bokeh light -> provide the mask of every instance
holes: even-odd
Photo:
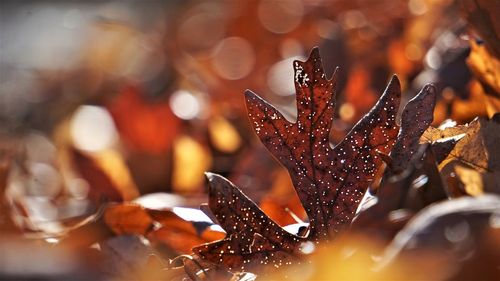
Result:
[[[179,90],[174,92],[170,98],[170,105],[174,114],[178,117],[185,120],[189,120],[197,117],[200,113],[202,109],[202,105],[199,99],[195,95],[188,91],[184,90]]]
[[[236,80],[241,79],[248,75],[253,69],[256,58],[256,53],[254,47],[246,39],[239,37],[229,37],[221,41],[215,48],[213,55],[212,62],[214,69],[218,75],[227,80]]]
[[[111,116],[107,110],[101,107],[85,105],[77,109],[72,118],[71,123],[71,136],[74,143],[77,148],[92,152],[102,151],[114,145],[118,138],[118,134]]]

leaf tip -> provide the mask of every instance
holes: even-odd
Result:
[[[432,111],[433,111],[436,103],[437,95],[437,89],[435,85],[428,83],[430,84],[425,84],[417,95],[412,99],[408,102],[407,106],[414,103],[423,103]]]
[[[392,94],[396,96],[396,97],[400,97],[401,93],[401,84],[399,79],[396,74],[393,74],[387,86],[385,92],[384,90],[384,95],[387,94]]]
[[[209,172],[205,172],[205,174],[204,172],[205,176],[207,179],[209,183],[214,181],[214,180],[217,175],[213,173]]]
[[[429,92],[433,93],[437,92],[437,89],[435,85],[431,83],[426,84],[424,86],[424,90]]]
[[[224,188],[227,186],[232,186],[232,183],[224,177],[218,174],[209,172],[205,172],[205,176],[206,176],[209,188],[209,193],[214,191],[217,190],[221,190],[219,189]]]
[[[245,89],[244,94],[246,98],[251,98],[249,97],[255,96],[255,93],[249,89]]]
[[[314,46],[311,51],[310,56],[309,54],[309,58],[318,58],[320,57],[319,48],[318,46]]]
[[[392,85],[400,87],[400,81],[397,75],[395,74],[393,74],[390,80],[389,85]]]
[[[252,100],[254,100],[258,98],[258,95],[256,94],[252,91],[248,89],[247,88],[244,92],[245,102],[247,107],[252,104]]]

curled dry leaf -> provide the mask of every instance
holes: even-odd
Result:
[[[395,262],[407,259],[411,261],[418,262],[417,279],[421,279],[422,268],[433,268],[437,270],[436,274],[444,273],[447,279],[463,267],[463,263],[477,259],[481,254],[490,253],[490,258],[481,260],[496,263],[492,265],[478,265],[482,268],[498,268],[499,246],[498,237],[488,236],[489,232],[499,228],[496,222],[500,208],[500,197],[492,194],[478,197],[465,197],[441,202],[427,207],[412,219],[403,230],[399,232],[387,248],[379,265],[379,269],[386,268]],[[483,280],[494,280],[480,270],[476,274],[481,272],[481,277],[474,277]],[[489,245],[494,248],[485,248],[481,245]],[[452,280],[464,278],[456,276]],[[420,257],[417,261],[412,256]],[[427,272],[424,278],[428,278]]]
[[[490,120],[482,118],[476,119],[469,124],[455,127],[447,128],[443,130],[431,128],[424,133],[422,139],[434,141],[439,141],[445,139],[455,139],[457,142],[451,151],[443,161],[439,164],[439,168],[444,177],[456,177],[458,181],[458,188],[468,194],[480,194],[484,192],[500,193],[500,152],[497,145],[500,141],[500,114],[496,114]],[[456,184],[457,180],[449,181]]]
[[[224,237],[224,233],[210,228],[213,224],[202,221],[187,221],[176,214],[183,211],[193,213],[199,212],[201,216],[201,211],[193,209],[183,210],[186,208],[181,208],[177,212],[167,209],[155,209],[145,208],[140,205],[132,203],[125,203],[108,206],[104,214],[104,221],[109,228],[115,233],[119,235],[127,234],[142,235],[146,237],[154,243],[163,244],[178,254],[186,254],[191,253],[191,249],[195,246],[205,243],[221,239]]]

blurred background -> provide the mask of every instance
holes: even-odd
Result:
[[[333,143],[339,142],[357,120],[367,112],[382,93],[389,77],[396,73],[402,82],[404,102],[414,96],[425,83],[435,83],[440,94],[435,114],[435,125],[450,117],[462,124],[477,116],[488,116],[498,108],[498,99],[489,101],[480,81],[472,75],[469,59],[471,48],[489,48],[487,34],[477,20],[485,10],[479,12],[466,1],[438,0],[332,0],[152,1],[4,1],[0,1],[0,150],[2,190],[15,224],[27,231],[57,233],[77,220],[94,213],[104,201],[129,201],[146,194],[162,194],[148,199],[167,207],[196,207],[207,200],[204,172],[209,171],[227,176],[277,221],[294,223],[286,209],[304,218],[304,214],[287,174],[261,145],[249,126],[243,99],[244,89],[251,89],[274,105],[292,121],[296,114],[292,62],[297,59],[305,60],[313,46],[319,46],[327,76],[331,76],[335,67],[340,66],[336,114],[331,136]]]

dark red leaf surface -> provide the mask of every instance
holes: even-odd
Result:
[[[412,156],[418,148],[420,138],[433,121],[433,113],[436,102],[436,90],[435,86],[431,84],[426,84],[416,96],[407,103],[403,111],[401,119],[401,127],[395,144],[391,152],[392,167],[395,172],[399,172],[405,169]]]
[[[336,73],[330,81],[325,76],[318,51],[315,47],[306,62],[294,61],[296,97],[298,113],[297,121],[293,123],[286,120],[278,110],[251,91],[246,91],[246,103],[251,123],[260,139],[272,154],[288,169],[297,192],[309,217],[310,225],[310,232],[309,236],[312,240],[329,239],[350,223],[358,205],[381,163],[379,153],[389,153],[398,133],[398,127],[395,120],[400,100],[400,86],[398,78],[394,75],[382,96],[373,108],[356,124],[343,141],[333,148],[330,146],[329,135],[334,112]]]
[[[381,156],[390,154],[399,169],[405,168],[418,147],[419,138],[432,121],[432,112],[434,107],[436,91],[432,85],[428,85],[406,106],[403,114],[401,131],[395,120],[400,100],[400,86],[397,77],[393,76],[382,96],[372,109],[360,120],[340,143],[333,148],[330,143],[330,129],[334,114],[335,73],[332,80],[325,79],[318,49],[314,49],[306,62],[294,61],[298,116],[295,124],[286,120],[281,113],[254,93],[246,91],[246,101],[250,120],[258,136],[270,152],[287,168],[300,199],[309,218],[309,232],[299,231],[301,236],[288,232],[271,219],[249,198],[230,182],[219,175],[207,174],[209,181],[209,207],[213,216],[227,233],[226,237],[222,240],[202,245],[193,249],[195,255],[215,264],[223,264],[231,270],[246,270],[257,265],[268,264],[279,267],[304,254],[304,248],[315,242],[331,239],[350,224],[362,198],[375,177],[382,162]],[[397,147],[392,148],[397,139]]]
[[[436,102],[436,88],[431,84],[426,84],[417,95],[406,104],[401,117],[401,127],[396,141],[388,159],[390,169],[386,170],[380,186],[377,190],[377,203],[360,213],[351,227],[356,231],[362,230],[376,236],[381,240],[385,241],[393,238],[394,234],[401,229],[413,213],[411,211],[417,211],[422,200],[427,200],[428,195],[432,194],[430,201],[435,201],[446,198],[445,190],[437,169],[435,157],[429,145],[420,145],[419,141],[422,135],[429,127],[433,120],[433,113]],[[390,213],[397,211],[399,215],[397,219],[390,219]],[[414,182],[420,178],[420,182],[417,189]]]
[[[279,267],[288,261],[299,248],[300,242],[304,239],[286,231],[268,217],[256,204],[229,181],[221,176],[215,174],[207,173],[209,184],[209,206],[221,226],[226,230],[227,234],[225,239],[193,248],[194,252],[203,258],[215,263],[223,263],[231,269],[247,269],[256,265],[271,264]]]

